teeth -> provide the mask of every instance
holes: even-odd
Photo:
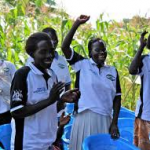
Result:
[[[45,63],[50,64],[52,62],[48,61],[45,61]]]

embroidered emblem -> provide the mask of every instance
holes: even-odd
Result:
[[[17,101],[22,101],[23,97],[22,92],[21,90],[15,90],[12,96],[12,100]]]
[[[115,81],[115,77],[113,75],[109,74],[106,75],[106,76],[109,80],[114,81]]]
[[[59,68],[64,69],[65,67],[65,65],[60,63],[58,63]]]
[[[4,72],[9,72],[9,68],[8,67],[4,67],[6,68],[3,68]]]
[[[44,87],[40,87],[42,88],[38,88],[34,91],[32,92],[35,93],[41,93],[46,91],[46,88]]]

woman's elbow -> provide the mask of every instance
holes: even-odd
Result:
[[[71,57],[72,53],[71,48],[67,46],[63,46],[61,47],[64,54],[67,59],[69,59]]]
[[[19,117],[19,114],[14,111],[12,113],[11,111],[11,116],[16,119],[20,118]]]
[[[137,70],[130,68],[129,69],[129,73],[132,75],[136,75],[137,74]]]
[[[24,116],[20,110],[16,110],[12,112],[11,111],[11,116],[16,119],[24,118]]]

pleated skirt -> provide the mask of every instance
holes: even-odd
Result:
[[[83,140],[87,137],[91,135],[102,133],[109,133],[109,128],[112,121],[111,117],[98,114],[98,113],[93,112],[90,110],[86,110],[76,115],[75,116],[75,117],[72,128],[70,140],[69,150],[82,150],[82,146]]]

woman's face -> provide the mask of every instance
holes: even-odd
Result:
[[[44,40],[42,41],[41,41],[37,44],[37,48],[33,55],[34,59],[34,61],[35,65],[41,68],[42,69],[49,69],[51,66],[53,60],[55,56],[54,52],[54,48],[52,48],[51,43]]]
[[[103,66],[106,59],[107,55],[106,47],[105,46],[102,42],[97,41],[93,43],[92,46],[91,56],[95,63],[97,63],[99,65]]]

